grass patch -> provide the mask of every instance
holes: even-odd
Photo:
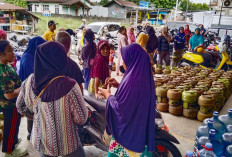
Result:
[[[43,35],[46,30],[48,29],[47,24],[47,23],[49,20],[53,20],[57,23],[58,23],[56,31],[58,31],[60,28],[71,29],[75,30],[76,29],[81,25],[82,21],[80,19],[76,19],[71,17],[45,17],[40,14],[33,14],[36,15],[39,19],[39,23],[37,24],[37,28],[36,33],[39,35]]]
[[[56,32],[61,28],[70,29],[74,30],[78,28],[81,24],[82,23],[81,19],[80,19],[73,17],[65,17],[59,16],[61,17],[55,16],[56,17],[50,16],[52,17],[45,17],[41,15],[43,14],[36,13],[32,13],[39,18],[39,23],[37,25],[37,29],[35,33],[40,36],[42,36],[47,29],[47,23],[49,20],[53,20],[57,23],[58,23],[57,27]],[[130,24],[128,23],[121,23],[121,25],[127,27],[125,28],[129,28]],[[92,21],[87,20],[87,24],[92,23]]]

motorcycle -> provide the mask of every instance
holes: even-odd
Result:
[[[108,146],[106,146],[105,141],[103,137],[105,129],[107,124],[105,118],[106,100],[102,100],[96,99],[94,94],[89,92],[86,89],[84,92],[84,100],[86,101],[88,110],[89,112],[89,117],[86,123],[81,130],[80,134],[83,145],[95,145],[99,148],[104,151],[108,151]],[[156,110],[155,123],[154,121],[155,129],[155,151],[153,152],[153,156],[156,157],[166,156],[171,155],[175,157],[181,157],[181,153],[173,143],[178,144],[179,144],[179,142],[174,136],[170,134],[167,127],[165,126],[164,121],[161,114],[158,110]]]
[[[181,62],[186,62],[190,64],[191,65],[199,65],[204,68],[206,67],[210,67],[215,69],[216,70],[225,70],[225,71],[232,68],[232,61],[230,60],[231,58],[232,53],[231,48],[231,43],[230,36],[226,35],[226,37],[225,35],[220,43],[219,44],[217,49],[217,46],[215,49],[217,50],[218,49],[218,51],[214,51],[212,52],[208,51],[207,53],[200,53],[187,51],[183,56],[183,61]],[[212,60],[215,56],[217,59],[217,61]]]
[[[208,46],[210,46],[210,44],[214,44],[214,45],[219,43],[217,43],[218,37],[217,38],[218,34],[218,33],[213,32],[209,31],[208,33],[207,31],[206,37],[204,41],[204,45],[203,43],[205,49],[208,49]]]

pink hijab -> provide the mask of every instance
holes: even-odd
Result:
[[[131,30],[135,28],[131,27],[130,27],[127,34],[128,38],[128,43],[130,44],[136,42],[136,38],[134,33],[131,33]]]
[[[91,78],[99,77],[102,81],[103,85],[104,84],[107,77],[109,77],[109,66],[108,68],[109,62],[109,56],[106,57],[101,54],[101,50],[105,44],[106,45],[110,48],[110,46],[108,42],[109,41],[103,40],[101,40],[98,44],[98,48],[97,53],[94,59],[93,65],[92,65],[90,74]]]
[[[6,38],[4,39],[7,40],[7,35],[5,31],[4,30],[0,30],[0,38],[2,35]]]

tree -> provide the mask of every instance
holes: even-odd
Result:
[[[191,11],[196,11],[209,10],[209,6],[205,3],[201,4],[202,3],[194,3],[189,1],[189,5],[188,10]],[[186,11],[187,4],[187,0],[181,0],[180,4],[180,8],[182,11]]]
[[[25,7],[23,8],[27,7],[27,3],[26,0],[4,0],[5,2],[16,5],[21,7]]]
[[[151,4],[155,6],[155,8],[162,8],[173,9],[174,8],[176,4],[176,0],[142,0],[145,1],[149,1]],[[133,2],[138,5],[140,0],[128,0],[132,2]]]
[[[110,2],[107,0],[101,0],[99,4],[103,6],[107,4],[108,3]]]
[[[173,9],[176,5],[176,0],[151,0],[151,4],[155,4],[153,5],[157,8],[162,8]]]

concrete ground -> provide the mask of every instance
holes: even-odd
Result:
[[[184,156],[187,150],[193,150],[194,142],[195,137],[197,128],[201,125],[202,125],[202,123],[196,120],[191,120],[186,118],[182,116],[174,116],[168,113],[162,113],[165,123],[168,127],[169,129],[171,134],[172,134],[179,140],[180,144],[176,145],[182,154],[182,156]],[[29,153],[26,157],[39,157],[39,152],[35,151],[30,142],[26,140],[27,134],[27,122],[25,117],[23,117],[21,121],[19,137],[23,140],[20,146],[28,149]],[[226,114],[228,109],[228,108],[232,108],[232,96],[231,96],[224,107],[221,111],[220,114]],[[92,151],[91,149],[92,153],[86,156],[89,157],[102,157],[106,155],[102,152],[99,152],[99,150],[96,150]],[[121,76],[117,77],[115,76],[115,72],[113,72],[112,75],[114,77],[119,81],[120,81],[122,77]],[[70,57],[76,61],[78,61],[77,56],[73,55]],[[3,157],[4,155],[1,151],[0,153],[0,157]],[[112,89],[112,93],[115,93],[116,89]],[[94,150],[94,147],[90,148]],[[86,147],[85,149],[90,149]],[[2,144],[0,144],[1,148]]]

